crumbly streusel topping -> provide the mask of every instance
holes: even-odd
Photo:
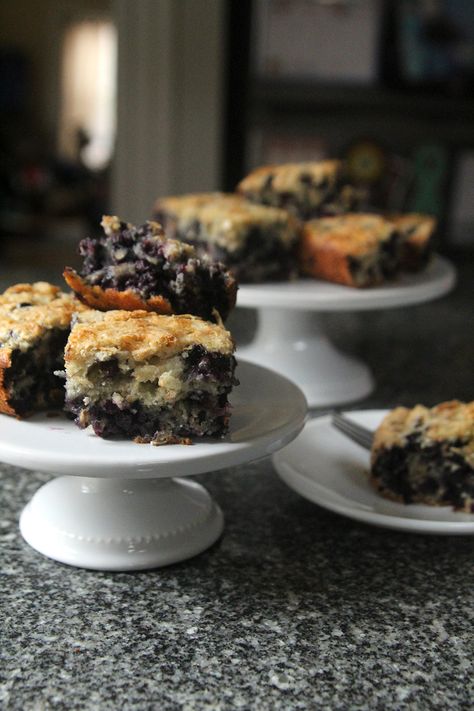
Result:
[[[67,398],[86,397],[92,400],[111,398],[119,408],[124,401],[131,402],[138,400],[145,406],[151,407],[178,401],[197,386],[184,376],[186,366],[182,354],[196,346],[201,346],[210,352],[231,356],[235,347],[230,334],[222,327],[192,316],[166,316],[143,311],[111,311],[105,312],[89,311],[80,315],[72,330],[65,352],[66,388]],[[201,391],[214,392],[219,391],[219,383],[203,381],[198,384]],[[102,371],[103,365],[114,362],[115,375],[104,376]]]
[[[324,161],[311,161],[263,166],[254,170],[240,182],[237,189],[244,194],[258,192],[266,187],[267,182],[270,176],[272,177],[271,190],[280,193],[286,192],[291,193],[300,192],[302,181],[308,178],[316,185],[325,181],[329,186],[335,185],[340,174],[342,166],[341,160],[326,160]]]
[[[164,245],[164,256],[171,261],[177,261],[180,259],[190,259],[196,256],[196,252],[193,246],[174,239],[168,239],[161,225],[155,221],[146,221],[149,229],[149,236],[155,238]],[[136,230],[135,226],[130,223],[123,223],[118,216],[103,216],[101,224],[107,237],[122,232],[124,225],[131,231]]]
[[[444,440],[463,441],[460,451],[474,467],[474,402],[464,403],[453,399],[453,401],[444,402],[432,408],[418,405],[413,408],[398,407],[388,413],[375,433],[373,452],[381,448],[389,448],[395,446],[405,446],[408,437],[415,433],[420,434],[425,446]]]
[[[24,351],[31,347],[47,331],[54,328],[67,329],[75,312],[83,311],[85,307],[71,294],[62,292],[59,288],[46,282],[37,282],[32,284],[18,284],[8,288],[0,297],[0,343],[3,348],[17,349]]]
[[[261,237],[280,241],[288,246],[297,241],[299,222],[284,209],[251,203],[239,195],[219,193],[203,193],[169,197],[158,200],[155,204],[155,211],[165,213],[177,221],[178,234],[187,232],[187,227],[197,220],[200,224],[199,239],[214,243],[229,251],[236,251],[252,238],[252,229],[259,228]]]
[[[388,218],[404,236],[416,242],[422,242],[429,239],[436,227],[437,222],[435,218],[429,215],[417,213],[400,214],[390,215]]]
[[[332,246],[337,249],[340,253],[357,256],[375,248],[382,242],[391,238],[395,231],[394,225],[388,220],[380,216],[367,213],[349,213],[345,215],[315,219],[305,223],[304,230],[305,238],[314,244]]]
[[[134,311],[110,311],[106,312],[90,311],[80,314],[72,330],[66,350],[66,364],[75,361],[91,361],[107,360],[114,357],[130,357],[137,361],[144,361],[153,358],[169,358],[194,345],[201,345],[208,350],[231,355],[235,347],[230,333],[223,327],[190,315],[166,316],[140,310]]]

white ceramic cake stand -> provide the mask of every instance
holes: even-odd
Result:
[[[367,365],[336,350],[326,333],[319,312],[333,312],[371,310],[408,306],[437,298],[448,292],[454,285],[456,277],[455,269],[446,259],[436,256],[425,270],[418,274],[405,274],[384,286],[366,289],[357,289],[321,281],[308,279],[290,282],[240,286],[237,306],[258,308],[258,325],[254,340],[250,345],[238,349],[238,354],[245,359],[271,368],[291,379],[302,389],[311,408],[350,402],[365,397],[373,390],[374,382]]]
[[[275,452],[293,439],[303,427],[307,409],[304,395],[291,381],[265,368],[239,361],[236,374],[241,384],[233,390],[231,399],[233,410],[229,434],[222,440],[208,440],[189,445],[169,445],[157,447],[125,441],[102,440],[88,430],[80,430],[62,415],[55,418],[39,415],[27,420],[17,420],[0,414],[0,459],[8,463],[61,476],[42,486],[23,510],[20,520],[20,532],[31,546],[50,558],[79,567],[104,570],[134,570],[161,566],[180,561],[200,553],[215,542],[223,531],[223,516],[219,507],[200,484],[177,477],[181,477],[238,465]]]

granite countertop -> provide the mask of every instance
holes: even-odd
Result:
[[[367,526],[326,511],[293,492],[278,478],[268,457],[258,462],[196,477],[219,503],[227,520],[223,537],[208,551],[183,563],[156,570],[134,573],[103,573],[72,568],[44,558],[21,540],[17,521],[23,506],[49,475],[1,464],[0,709],[38,711],[53,709],[335,709],[472,709],[474,690],[472,625],[474,616],[474,574],[472,537],[415,535]],[[344,350],[363,357],[374,373],[378,387],[369,398],[351,407],[387,407],[395,404],[434,403],[448,398],[473,399],[472,359],[474,344],[473,259],[459,265],[459,286],[448,296],[435,302],[389,311],[325,316],[332,337]],[[244,341],[250,334],[253,315],[240,311],[233,318],[232,328]]]

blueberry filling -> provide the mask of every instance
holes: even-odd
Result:
[[[32,412],[50,407],[60,406],[64,399],[64,390],[61,379],[53,373],[64,368],[64,351],[69,331],[57,329],[47,333],[34,347],[25,352],[14,350],[11,357],[11,366],[5,371],[4,386],[8,393],[8,403],[19,416],[24,416]]]
[[[309,173],[302,173],[299,177],[297,188],[293,191],[288,190],[279,192],[273,189],[273,175],[269,175],[259,191],[246,193],[246,197],[250,200],[285,209],[291,212],[301,219],[308,220],[323,216],[337,215],[356,208],[357,204],[355,192],[349,200],[342,190],[347,186],[341,176],[332,181],[326,176],[318,180]]]
[[[185,368],[184,372],[186,380],[197,382],[202,381],[218,383],[222,391],[229,392],[233,385],[238,385],[238,381],[234,376],[234,372],[236,365],[235,357],[219,353],[207,351],[203,346],[197,345],[183,352],[182,357],[185,362]]]
[[[304,185],[311,186],[313,182],[312,177],[310,174],[306,173],[302,173],[299,178],[300,182]],[[322,182],[321,180],[320,186],[323,187],[327,187],[328,182],[326,177]]]
[[[464,446],[462,441],[449,440],[423,446],[418,432],[407,437],[407,443],[404,447],[394,446],[378,453],[372,468],[372,472],[379,489],[389,491],[400,497],[406,503],[421,502],[431,498],[441,504],[451,505],[456,509],[464,509],[466,498],[474,500],[474,469],[460,453],[458,448]]]
[[[158,294],[170,302],[173,312],[178,314],[191,313],[207,319],[213,319],[214,308],[225,319],[233,305],[235,297],[235,283],[222,264],[217,263],[204,256],[190,256],[181,249],[170,249],[170,242],[161,235],[154,233],[149,223],[137,228],[122,222],[119,230],[98,238],[81,240],[79,250],[84,259],[81,275],[90,286],[98,285],[103,289],[130,290],[137,292],[145,302]]]
[[[121,373],[118,360],[116,358],[112,358],[105,361],[99,361],[90,366],[88,370],[88,376],[92,381],[104,383],[113,379],[115,380],[121,377]]]
[[[183,232],[179,237],[193,245],[200,256],[209,256],[214,260],[224,263],[237,280],[243,283],[255,283],[265,280],[285,280],[292,276],[296,270],[295,245],[288,246],[278,239],[269,239],[262,229],[255,227],[250,230],[248,238],[240,249],[230,252],[215,243],[201,238],[195,241],[188,239],[187,233]]]
[[[91,397],[75,397],[66,399],[66,408],[75,418],[77,424],[82,427],[91,426],[98,436],[106,438],[114,437],[139,438],[143,441],[168,441],[172,438],[195,437],[223,437],[227,432],[230,413],[228,394],[238,382],[234,375],[236,363],[233,356],[209,351],[197,344],[181,354],[183,362],[182,381],[189,384],[182,398],[170,403],[143,401],[132,397],[126,398],[133,372],[121,370],[116,358],[92,364],[88,370],[88,377],[102,394],[93,401]],[[158,383],[152,383],[151,388],[158,389]]]
[[[227,432],[230,409],[225,393],[216,398],[204,393],[196,393],[180,402],[178,406],[146,407],[139,401],[119,405],[110,399],[91,404],[83,410],[82,399],[70,400],[66,406],[76,417],[76,422],[83,427],[90,425],[98,436],[105,438],[117,437],[131,439],[138,437],[151,439],[167,437],[223,437]]]
[[[262,188],[263,191],[271,189],[272,184],[274,179],[274,175],[270,173],[266,177],[263,185]]]
[[[363,286],[382,282],[384,279],[393,277],[396,273],[399,267],[400,261],[400,243],[398,233],[393,233],[388,239],[381,242],[377,251],[372,255],[360,258],[351,256],[348,256],[348,265],[351,276],[355,284]]]
[[[403,261],[403,267],[409,270],[419,270],[427,266],[432,252],[432,245],[430,241],[421,245],[408,241],[404,241],[402,249],[403,249],[402,257]]]

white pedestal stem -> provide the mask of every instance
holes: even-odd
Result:
[[[319,407],[353,401],[365,397],[373,390],[374,384],[370,371],[363,363],[338,351],[330,341],[325,332],[321,317],[307,310],[260,308],[258,312],[258,324],[256,336],[251,344],[238,350],[238,355],[246,359],[279,372],[295,382],[303,391],[310,407]]]
[[[29,544],[44,555],[61,562],[85,568],[104,570],[133,570],[163,566],[189,558],[203,551],[217,540],[223,529],[223,513],[204,488],[195,482],[182,479],[107,479],[73,476],[62,476],[52,480],[40,488],[23,511],[20,521],[21,534]]]

